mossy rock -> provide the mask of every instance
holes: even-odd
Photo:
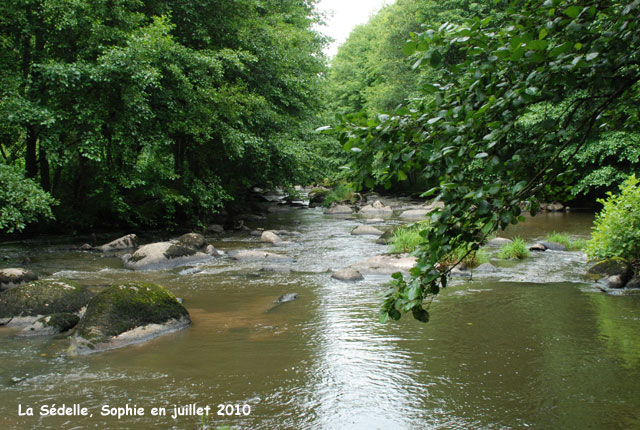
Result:
[[[0,291],[11,288],[31,282],[37,280],[38,276],[34,273],[26,269],[20,268],[7,268],[3,269],[0,269]]]
[[[194,255],[197,251],[192,247],[184,246],[180,244],[171,244],[164,253],[164,255],[167,259],[171,259],[190,256]]]
[[[188,312],[172,293],[160,286],[150,283],[133,282],[111,286],[97,295],[89,302],[86,312],[78,324],[72,343],[72,353],[85,353],[99,350],[110,349],[132,343],[137,343],[191,324]],[[124,336],[125,333],[134,333],[136,335]]]
[[[70,313],[57,313],[43,317],[34,322],[32,325],[27,327],[19,333],[19,336],[25,337],[54,335],[68,331],[77,325],[80,319],[78,315]]]
[[[587,274],[589,278],[598,280],[604,277],[619,276],[626,283],[633,275],[633,267],[627,260],[620,257],[613,257],[598,262],[588,269]]]
[[[59,313],[77,313],[89,302],[93,295],[87,288],[71,281],[65,280],[39,280],[0,293],[0,318],[34,317]]]
[[[206,241],[203,235],[196,233],[188,233],[183,235],[172,241],[177,245],[185,248],[189,248],[195,251],[203,249],[206,245]]]
[[[145,245],[141,247],[132,255],[128,255],[123,256],[123,261],[126,268],[137,270],[166,269],[199,260],[210,258],[210,256],[193,248],[174,241],[175,242],[159,242]]]

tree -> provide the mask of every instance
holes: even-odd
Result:
[[[640,77],[640,2],[549,0],[543,2],[525,0],[513,2],[508,6],[504,25],[492,26],[492,17],[476,18],[464,25],[444,24],[416,35],[405,47],[405,52],[414,55],[415,64],[439,69],[442,80],[425,84],[421,98],[387,116],[379,116],[366,122],[356,115],[336,130],[346,149],[355,149],[352,177],[361,184],[372,184],[371,160],[387,165],[382,181],[406,180],[408,170],[419,170],[424,180],[434,185],[423,196],[434,196],[446,206],[431,213],[429,226],[421,232],[424,241],[417,253],[418,263],[407,280],[397,273],[381,310],[381,319],[399,319],[404,312],[412,312],[415,318],[426,322],[430,316],[423,306],[445,286],[449,269],[439,267],[438,261],[449,252],[462,247],[470,253],[478,249],[493,231],[523,220],[521,204],[524,200],[534,216],[538,206],[536,198],[549,182],[561,182],[566,175],[557,169],[561,157],[573,158],[589,141],[605,132],[638,130],[638,81]],[[524,119],[531,108],[543,104],[554,107],[554,111],[528,124]]]

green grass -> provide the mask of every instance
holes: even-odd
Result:
[[[420,231],[424,227],[426,222],[423,221],[398,228],[394,234],[391,244],[391,253],[410,253],[417,249],[423,241]],[[467,250],[463,248],[459,248],[441,260],[440,264],[446,266],[452,265],[464,258],[462,262],[467,268],[473,268],[489,261],[489,255],[484,249],[480,249],[465,256]]]
[[[423,227],[421,223],[417,223],[398,228],[393,236],[392,242],[390,243],[391,249],[391,253],[409,253],[415,251],[423,239],[419,232]]]
[[[523,259],[529,257],[529,251],[527,246],[523,239],[518,237],[514,238],[512,242],[503,246],[498,253],[498,257],[501,259]]]
[[[580,238],[576,239],[572,239],[567,233],[558,233],[554,231],[553,233],[547,235],[545,241],[558,243],[563,245],[570,251],[577,251],[585,249],[587,240]]]
[[[355,197],[355,192],[352,188],[345,184],[340,184],[328,192],[325,200],[322,206],[328,207],[335,202],[352,202]]]

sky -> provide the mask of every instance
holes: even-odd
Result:
[[[336,40],[329,47],[325,48],[325,54],[331,57],[335,55],[339,46],[346,40],[349,34],[354,27],[360,24],[366,23],[372,14],[379,10],[383,5],[393,3],[393,0],[320,0],[317,6],[318,10],[329,12],[329,14],[325,20],[327,25],[319,28],[323,33],[331,37]]]

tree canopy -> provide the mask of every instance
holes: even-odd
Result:
[[[201,0],[186,2],[167,0],[105,0],[68,2],[61,0],[6,0],[0,6],[0,111],[5,119],[0,126],[2,162],[24,168],[27,177],[36,179],[43,189],[62,202],[56,214],[63,219],[86,226],[115,219],[117,223],[165,227],[179,220],[205,221],[253,186],[286,186],[309,180],[322,156],[310,146],[320,104],[321,79],[326,65],[321,51],[325,38],[311,28],[319,19],[314,10],[315,0],[279,0],[266,3],[256,0]]]

